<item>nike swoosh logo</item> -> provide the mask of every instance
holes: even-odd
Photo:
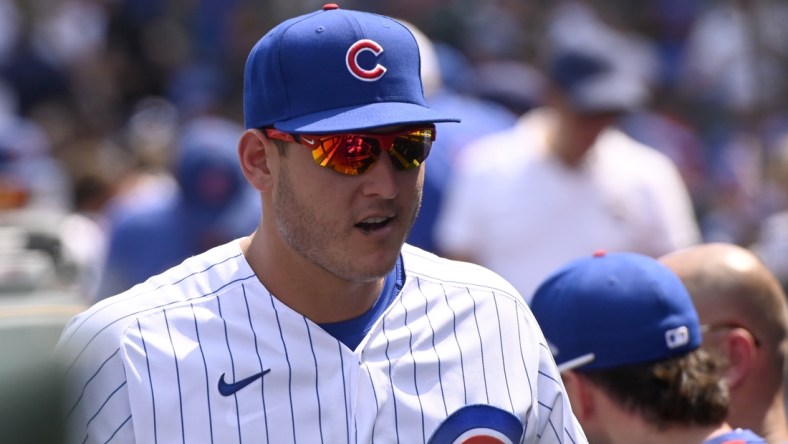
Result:
[[[303,137],[301,137],[301,139],[304,143],[305,142],[310,145],[314,145],[315,144],[315,140],[314,139],[310,139]]]
[[[218,383],[218,389],[221,395],[226,396],[230,396],[247,386],[258,379],[261,378],[271,370],[266,368],[266,370],[248,377],[239,381],[232,383],[227,383],[225,380],[225,373],[222,374]]]

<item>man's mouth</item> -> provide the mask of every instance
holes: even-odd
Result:
[[[390,224],[393,218],[387,217],[376,217],[372,218],[369,218],[355,225],[356,227],[360,229],[366,234],[370,233],[374,231],[385,227]]]

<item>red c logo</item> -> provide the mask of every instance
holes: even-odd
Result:
[[[493,406],[487,405],[474,404],[464,406],[447,417],[437,428],[429,439],[427,444],[511,444],[520,442],[524,433],[524,426],[517,416],[512,413]]]
[[[383,52],[383,48],[375,41],[367,39],[362,39],[352,45],[347,52],[346,57],[346,66],[352,75],[362,81],[375,81],[381,78],[385,73],[387,69],[383,66],[379,64],[375,65],[370,71],[359,66],[358,61],[358,55],[364,51],[371,51],[375,56],[379,56]]]

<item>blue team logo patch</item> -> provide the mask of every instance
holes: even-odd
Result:
[[[488,405],[468,405],[454,412],[437,428],[427,443],[432,444],[512,444],[519,443],[523,436],[524,428],[520,420],[510,412]]]

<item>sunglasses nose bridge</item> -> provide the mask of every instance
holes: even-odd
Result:
[[[405,166],[401,166],[397,159],[394,146],[397,135],[375,135],[369,142],[373,148],[371,151],[371,157],[367,166],[361,170],[362,174],[372,169],[384,159],[388,163],[396,170],[403,170]]]
[[[397,166],[397,161],[389,152],[389,150],[383,150],[378,155],[374,161],[363,174],[364,182],[364,192],[369,195],[378,195],[386,199],[393,199],[398,193],[398,178],[401,167]]]

